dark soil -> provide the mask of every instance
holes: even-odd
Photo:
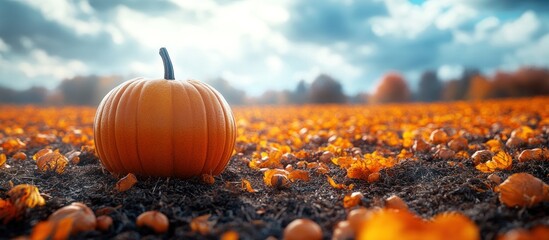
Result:
[[[69,167],[63,175],[38,172],[33,160],[17,161],[9,158],[8,163],[12,168],[0,170],[0,198],[6,198],[10,180],[15,185],[24,183],[36,185],[46,197],[46,205],[29,210],[22,220],[0,226],[0,239],[29,235],[35,223],[46,219],[55,210],[76,201],[86,203],[93,211],[110,206],[115,210],[109,214],[114,220],[114,226],[107,232],[92,231],[79,234],[74,238],[155,239],[216,239],[225,231],[236,230],[242,239],[264,239],[272,236],[280,239],[284,227],[295,218],[309,218],[323,226],[325,239],[330,239],[335,224],[346,217],[348,211],[341,206],[344,195],[354,191],[361,191],[365,197],[362,203],[365,207],[380,206],[383,198],[396,194],[407,202],[411,210],[425,218],[447,211],[459,211],[471,218],[478,226],[484,239],[493,239],[499,234],[518,227],[529,228],[540,224],[549,225],[549,202],[530,208],[507,208],[498,201],[498,194],[491,189],[494,185],[486,178],[489,174],[481,173],[473,167],[471,162],[466,161],[452,167],[445,161],[435,160],[428,155],[417,161],[404,162],[390,169],[382,170],[380,181],[373,183],[345,178],[345,171],[332,164],[329,175],[338,182],[356,184],[353,190],[336,190],[329,185],[324,175],[311,172],[311,182],[296,181],[287,189],[278,190],[267,187],[262,181],[262,173],[248,168],[245,159],[251,155],[234,156],[224,173],[217,177],[213,186],[196,179],[186,180],[159,178],[139,178],[139,182],[130,190],[120,193],[114,189],[117,178],[104,171],[96,157],[90,154],[81,156],[82,160],[79,165]],[[159,210],[170,218],[170,227],[167,233],[158,235],[149,230],[135,227],[135,218],[146,210]],[[519,163],[515,161],[511,170],[496,172],[504,180],[512,173],[527,172],[539,178],[545,182],[549,182],[549,161],[539,162]],[[210,234],[205,236],[191,232],[189,224],[192,218],[209,213],[215,224]],[[241,189],[241,178],[248,179],[259,192],[252,194]],[[366,152],[373,147],[363,142],[361,148]],[[60,145],[61,149],[69,150],[72,146]],[[26,152],[31,157],[38,149]]]

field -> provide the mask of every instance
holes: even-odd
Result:
[[[83,202],[98,215],[107,215],[113,218],[113,225],[105,230],[82,231],[73,236],[78,238],[165,239],[198,238],[216,239],[223,235],[227,240],[236,233],[242,239],[281,238],[285,227],[296,218],[309,218],[320,225],[325,239],[331,239],[334,232],[344,237],[372,237],[378,239],[393,234],[427,236],[443,236],[447,238],[490,239],[518,234],[524,236],[549,238],[549,186],[541,184],[543,192],[537,193],[523,181],[514,192],[518,200],[512,202],[499,185],[515,173],[526,173],[545,183],[549,183],[549,97],[475,102],[360,106],[356,105],[337,105],[234,107],[238,133],[234,154],[226,170],[212,180],[208,175],[186,180],[165,178],[137,177],[137,183],[124,192],[116,188],[121,176],[113,176],[103,169],[95,152],[93,140],[93,119],[96,109],[87,107],[0,106],[0,166],[4,155],[6,160],[0,172],[0,239],[34,235],[41,231],[36,226],[56,210],[74,202]],[[44,199],[44,204],[29,204],[10,212],[9,203],[17,204],[8,191],[21,183],[35,185]],[[147,228],[137,227],[135,221],[138,215],[147,210],[158,210],[168,217],[170,226],[167,232],[158,234]],[[345,234],[338,222],[344,221],[352,209],[366,208],[372,216]],[[48,148],[65,162],[41,163],[38,151]],[[274,172],[288,178],[271,182]],[[387,199],[394,195],[405,203],[396,201]],[[51,237],[60,227],[51,226]],[[472,155],[483,149],[485,154]]]

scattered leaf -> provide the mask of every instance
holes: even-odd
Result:
[[[242,184],[242,188],[251,193],[254,193],[258,191],[254,189],[253,189],[251,185],[250,181],[247,180],[247,179],[243,179],[241,180]]]
[[[70,230],[71,236],[80,232],[95,230],[96,226],[96,219],[95,215],[91,209],[84,204],[79,202],[75,202],[57,210],[48,217],[48,222],[54,223],[54,233],[60,230],[56,230],[63,225],[61,224],[65,219],[65,224],[68,224],[66,219],[71,219],[71,225]]]
[[[502,183],[497,187],[496,191],[499,192],[499,201],[509,207],[531,207],[543,201],[549,201],[549,186],[539,179],[527,173],[517,173],[510,176]]]
[[[63,173],[67,164],[68,164],[68,159],[63,155],[58,152],[49,152],[39,157],[36,162],[39,170],[41,171],[48,172],[55,172],[59,174]]]
[[[393,195],[385,199],[385,208],[399,210],[403,211],[408,210],[408,205],[399,197],[395,195]]]
[[[213,175],[207,174],[202,174],[201,177],[201,181],[209,185],[213,185],[215,182],[215,177],[214,179]]]
[[[343,203],[344,208],[351,208],[356,206],[360,204],[361,203],[364,196],[361,192],[354,192],[352,193],[344,196]]]
[[[476,165],[476,169],[486,173],[490,173],[499,170],[509,169],[511,166],[512,162],[512,158],[510,155],[503,151],[499,151],[494,155],[490,161]]]
[[[33,185],[21,184],[14,187],[8,191],[8,195],[10,200],[17,209],[21,211],[27,208],[33,208],[37,206],[41,206],[45,205],[45,199],[41,196],[39,191],[37,187]]]
[[[116,184],[116,190],[120,192],[123,192],[128,190],[134,186],[137,182],[137,180],[136,176],[132,173],[128,173],[126,176],[119,180]]]
[[[207,215],[202,215],[192,219],[190,225],[192,233],[193,231],[202,235],[206,235],[210,233],[211,230],[215,223],[211,221],[208,220],[211,216],[211,214],[205,214]]]

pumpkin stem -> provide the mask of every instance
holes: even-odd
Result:
[[[164,79],[169,80],[175,80],[173,66],[171,60],[167,51],[166,48],[162,47],[161,49],[160,47],[159,53],[163,61],[164,69]]]

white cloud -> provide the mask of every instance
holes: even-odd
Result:
[[[497,45],[506,45],[521,44],[529,41],[538,28],[540,24],[535,13],[531,11],[525,11],[519,18],[514,21],[506,23],[496,32],[495,33],[492,38],[492,42]]]
[[[414,4],[406,0],[385,0],[385,4],[388,10],[389,16],[380,16],[371,18],[370,22],[372,26],[372,31],[379,36],[392,36],[401,37],[409,39],[414,39],[426,30],[433,25],[442,30],[453,29],[477,16],[477,11],[468,6],[460,3],[447,0],[433,1],[427,1],[420,5]]]
[[[459,4],[454,7],[452,7],[448,10],[436,18],[435,24],[440,30],[454,29],[458,27],[462,24],[471,19],[477,16],[477,11],[469,6]]]
[[[52,77],[57,78],[55,79],[71,78],[79,74],[84,73],[87,69],[86,65],[80,61],[68,59],[62,59],[58,57],[48,55],[43,49],[33,49],[29,54],[25,61],[15,62],[13,66],[23,73],[27,77],[32,78],[41,76]]]
[[[549,67],[549,34],[547,34],[542,37],[536,42],[530,45],[527,45],[518,49],[513,53],[506,56],[505,59],[505,67],[509,69],[515,69],[521,66],[526,65],[532,65],[545,67]]]
[[[32,49],[33,47],[34,49],[34,42],[28,37],[24,36],[20,38],[20,42],[24,48],[26,48],[28,50]]]
[[[499,19],[493,16],[491,16],[483,19],[476,24],[474,32],[470,33],[464,32],[465,31],[456,30],[453,32],[454,40],[455,42],[464,44],[468,44],[468,45],[477,43],[482,41],[486,41],[488,39],[492,36],[494,31],[496,30],[500,23]]]
[[[535,32],[539,29],[540,23],[534,12],[530,11],[526,11],[521,16],[514,20],[501,24],[499,19],[494,16],[487,17],[477,23],[473,32],[467,32],[458,30],[453,31],[454,41],[458,43],[470,45],[480,43],[493,45],[496,47],[515,46],[521,44],[526,44],[531,40]]]
[[[272,55],[266,58],[265,62],[268,68],[273,72],[277,73],[281,71],[283,69],[284,65],[282,61],[278,56]]]
[[[70,28],[78,34],[81,35],[98,34],[102,29],[102,25],[98,20],[93,17],[93,9],[89,4],[87,0],[80,0],[76,2],[63,0],[50,0],[46,1],[40,0],[25,0],[24,2],[33,8],[41,12],[44,17],[49,20]],[[83,20],[79,17],[84,14],[88,19]]]
[[[2,38],[0,38],[0,52],[8,52],[10,50],[10,46],[6,43],[4,42]]]
[[[456,79],[460,77],[461,77],[463,71],[463,67],[459,65],[443,65],[439,67],[437,71],[437,76],[442,80],[447,80]]]

